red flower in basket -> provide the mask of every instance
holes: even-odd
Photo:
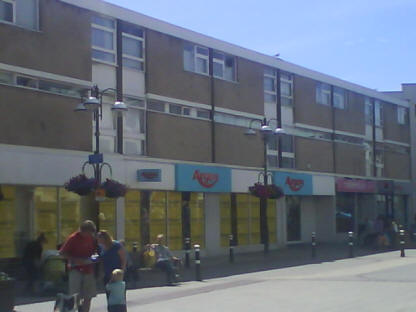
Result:
[[[258,182],[254,184],[254,186],[249,187],[249,192],[253,195],[260,198],[265,198],[278,199],[284,196],[283,190],[279,187],[273,184],[269,185],[266,186]]]

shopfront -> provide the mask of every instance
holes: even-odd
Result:
[[[390,180],[379,180],[377,181],[345,178],[338,178],[336,181],[336,229],[337,233],[345,233],[351,231],[355,232],[359,236],[373,224],[378,220],[382,220],[385,227],[389,227],[393,221],[400,225],[406,226],[408,222],[407,207],[408,197],[411,191],[410,183],[398,182]]]

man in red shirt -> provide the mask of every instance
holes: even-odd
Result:
[[[78,294],[78,299],[80,303],[80,312],[89,312],[90,308],[91,299],[96,296],[96,282],[94,272],[94,265],[90,258],[97,251],[95,237],[96,227],[93,221],[87,220],[81,223],[80,230],[70,235],[60,250],[60,254],[68,260],[69,280],[69,294]]]

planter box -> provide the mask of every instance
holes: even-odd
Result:
[[[3,312],[12,312],[14,311],[15,289],[15,280],[11,279],[12,280],[0,280],[0,311]]]

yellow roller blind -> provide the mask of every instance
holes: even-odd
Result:
[[[150,242],[154,242],[158,234],[162,234],[167,235],[166,222],[166,192],[158,191],[151,191],[150,202],[149,223],[150,231]]]
[[[179,192],[167,192],[167,212],[168,222],[167,226],[168,231],[167,240],[168,245],[171,250],[181,250],[183,246],[182,225],[182,194]]]
[[[15,188],[10,186],[1,186],[1,191],[3,195],[3,199],[0,202],[0,258],[8,258],[15,257],[16,255],[15,243],[14,239],[15,233],[16,213],[15,202]]]
[[[261,242],[260,225],[260,199],[251,195],[249,195],[250,205],[250,230],[251,228],[250,235],[250,244],[258,244]]]
[[[250,209],[249,194],[236,194],[236,203],[237,221],[237,225],[238,245],[246,245],[250,244]]]
[[[80,201],[81,197],[78,195],[68,191],[63,188],[59,188],[60,212],[60,221],[61,229],[59,241],[60,243],[65,241],[70,234],[78,230],[80,223]]]
[[[141,220],[140,216],[141,216],[140,212],[141,208],[141,195],[140,191],[136,190],[130,190],[126,193],[125,200],[125,240],[127,248],[131,250],[134,242],[137,242],[140,247],[141,239]]]
[[[198,244],[204,249],[205,243],[204,239],[205,235],[204,222],[204,193],[191,193],[189,205],[190,209],[191,221],[191,245]]]
[[[268,199],[268,203],[267,214],[268,219],[269,239],[269,243],[276,243],[277,228],[276,227],[277,222],[276,211],[276,199]]]
[[[36,187],[34,191],[34,201],[35,231],[35,236],[37,236],[42,232],[46,235],[47,243],[43,245],[44,250],[51,249],[56,249],[58,241],[57,236],[57,228],[58,220],[57,216],[58,208],[58,197],[57,188],[53,187]]]
[[[116,199],[114,199],[106,198],[105,200],[99,203],[99,208],[100,213],[99,214],[100,230],[104,230],[108,231],[110,235],[114,238],[115,238],[116,230]]]
[[[221,238],[221,247],[227,247],[229,244],[229,236],[231,233],[231,198],[230,194],[221,194],[220,197],[220,202],[221,230],[220,229],[221,233],[220,232]]]

